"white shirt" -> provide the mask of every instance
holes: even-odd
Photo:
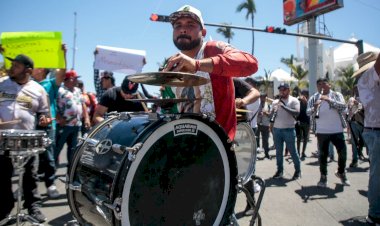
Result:
[[[258,112],[260,105],[261,101],[259,97],[255,102],[246,106],[247,110],[248,110],[252,111],[247,114],[248,118],[248,120],[252,120],[250,121],[250,125],[252,128],[256,128],[257,126],[257,119],[259,112]]]
[[[287,111],[282,107],[279,107],[277,110],[277,116],[274,123],[273,127],[282,129],[289,128],[295,128],[296,121],[294,117]],[[286,99],[282,99],[282,102],[284,102],[286,106],[294,110],[300,111],[300,103],[298,99],[294,97],[289,95],[290,96]],[[278,99],[273,101],[273,107],[274,105],[275,107],[272,108],[276,108],[278,107],[276,106],[279,102],[279,100]]]
[[[46,91],[43,87],[36,82],[31,80],[25,84],[20,85],[12,80],[7,76],[7,77],[0,78],[0,119],[4,122],[15,120],[20,120],[22,121],[16,124],[10,124],[5,126],[1,126],[1,129],[17,129],[34,130],[37,123],[36,117],[36,113],[44,113],[49,114],[49,104]]]
[[[380,81],[379,76],[376,71],[374,67],[372,67],[365,72],[364,72],[358,82],[358,86],[359,96],[360,100],[364,107],[364,112],[365,116],[364,121],[364,127],[371,127],[380,128]]]

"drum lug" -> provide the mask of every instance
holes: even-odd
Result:
[[[76,185],[72,184],[69,184],[68,187],[70,190],[81,192],[81,184],[77,183]]]
[[[118,117],[119,120],[130,120],[131,118],[130,114],[127,113],[127,112],[123,112],[119,114]]]
[[[103,205],[109,209],[113,211],[116,218],[116,219],[121,220],[122,215],[121,210],[122,199],[119,197],[118,197],[114,200],[113,204],[108,203],[104,201],[102,201],[98,204]]]
[[[129,152],[129,160],[133,160],[132,161],[135,159],[130,159],[130,155],[134,155],[142,148],[143,144],[141,143],[137,143],[132,147],[128,147],[123,145],[117,144],[113,144],[112,146],[112,150],[117,153],[120,154],[124,154],[126,150],[127,151]]]
[[[87,137],[86,142],[88,145],[88,146],[92,147],[96,147],[96,146],[99,142],[99,140],[91,139],[92,138],[88,138]]]

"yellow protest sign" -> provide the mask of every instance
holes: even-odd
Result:
[[[35,68],[65,68],[64,53],[62,49],[62,36],[61,32],[3,32],[1,35],[1,45],[4,50],[3,54],[5,61],[5,67],[10,69],[11,62],[5,58],[8,57],[13,58],[19,54],[24,54],[28,56],[33,59]]]

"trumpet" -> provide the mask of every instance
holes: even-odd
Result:
[[[319,114],[320,110],[321,102],[320,102],[317,107],[315,113],[314,117],[315,115],[315,118],[319,118]],[[323,95],[324,93],[323,87],[321,90],[321,93],[319,94]]]

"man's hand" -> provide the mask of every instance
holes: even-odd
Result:
[[[41,115],[39,119],[38,125],[42,127],[45,127],[52,123],[52,121],[53,119],[44,115]]]
[[[246,106],[247,103],[243,100],[245,99],[240,98],[236,98],[235,101],[236,108],[240,108]]]
[[[165,72],[171,71],[176,72],[180,72],[178,71],[184,72],[195,73],[196,71],[196,60],[185,55],[181,53],[179,53],[169,58],[167,65],[163,70]]]

